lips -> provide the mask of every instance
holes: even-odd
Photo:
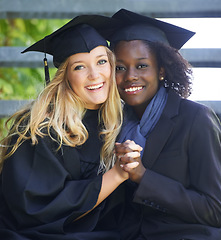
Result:
[[[127,92],[134,92],[139,91],[143,89],[144,88],[140,86],[138,87],[133,87],[125,88],[124,91]]]
[[[124,92],[128,94],[135,94],[141,91],[144,87],[142,86],[129,86],[124,88]]]
[[[101,84],[87,86],[86,88],[89,90],[95,90],[99,89],[103,87],[104,83],[99,83]]]

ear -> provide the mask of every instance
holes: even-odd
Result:
[[[162,81],[165,79],[165,70],[162,66],[159,71],[159,80]]]

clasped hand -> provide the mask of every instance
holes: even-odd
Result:
[[[139,183],[146,169],[143,165],[141,160],[140,153],[143,149],[142,147],[141,147],[133,141],[129,140],[126,141],[122,143],[116,143],[115,146],[115,154],[119,162],[120,166],[123,170],[129,174],[129,178],[133,181],[137,183]]]

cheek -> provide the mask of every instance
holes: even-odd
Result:
[[[116,74],[116,81],[117,85],[120,85],[123,79],[123,74],[117,73]]]
[[[106,75],[106,77],[110,79],[111,77],[111,67],[109,63],[104,70],[104,71]]]
[[[107,72],[106,76],[110,81],[111,75],[111,69],[110,68],[105,72]]]
[[[79,74],[69,74],[68,76],[68,80],[71,87],[73,91],[77,94],[77,93],[82,86],[82,81],[83,83],[82,79],[82,76],[79,76]]]
[[[74,78],[70,78],[69,76],[68,80],[70,85],[73,91],[74,89],[75,91],[76,82],[75,84],[75,79]]]

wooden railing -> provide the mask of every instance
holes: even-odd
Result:
[[[21,18],[25,19],[38,18],[50,19],[57,18],[70,19],[80,14],[100,14],[109,16],[121,8],[125,8],[145,15],[161,18],[182,17],[186,18],[201,17],[221,17],[221,0],[208,0],[210,1],[194,0],[189,1],[183,0],[136,0],[132,1],[124,0],[49,0],[0,0],[0,19],[6,19]],[[0,47],[0,70],[4,70],[4,67],[42,67],[42,54],[36,53],[27,53],[23,55],[19,53],[27,47],[25,46],[21,47]],[[221,48],[212,49],[184,49],[181,50],[181,54],[191,63],[193,67],[206,67],[221,68]],[[0,118],[9,116],[24,104],[27,104],[26,100],[21,101],[13,100],[0,100]],[[202,101],[200,102],[213,108],[218,115],[221,116],[221,101]],[[49,56],[49,65],[52,66],[51,58]]]

